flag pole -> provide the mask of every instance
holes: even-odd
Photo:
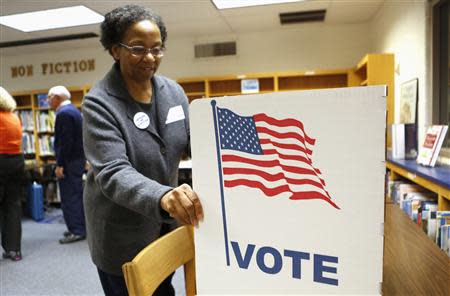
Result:
[[[220,187],[221,199],[222,213],[224,233],[226,260],[227,266],[230,266],[229,249],[227,227],[224,194],[223,185],[222,164],[221,162],[220,143],[218,127],[218,122],[216,110],[216,101],[212,99],[211,103],[213,115],[215,132],[216,146],[218,165],[219,175]]]

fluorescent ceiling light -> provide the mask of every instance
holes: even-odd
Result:
[[[84,6],[72,6],[74,7],[69,7],[24,13],[5,16],[0,16],[0,24],[6,26],[25,32],[29,32],[45,30],[78,26],[99,23],[103,21],[104,17],[96,12]]]
[[[278,4],[296,2],[305,1],[303,0],[212,0],[212,1],[218,9],[225,9],[242,7],[255,6],[273,4]]]

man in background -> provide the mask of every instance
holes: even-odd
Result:
[[[55,86],[50,89],[48,93],[48,99],[50,107],[56,112],[54,141],[54,145],[56,157],[56,165],[55,174],[58,180],[61,198],[61,206],[68,231],[64,232],[64,237],[58,241],[62,244],[70,243],[85,239],[86,233],[83,200],[83,192],[82,177],[85,166],[85,158],[83,149],[82,132],[82,120],[81,113],[70,101],[71,96],[69,91],[63,86]]]

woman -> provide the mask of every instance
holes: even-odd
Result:
[[[22,259],[21,250],[21,237],[22,233],[21,222],[22,213],[21,204],[24,193],[24,157],[22,151],[22,129],[20,120],[13,112],[16,107],[16,102],[8,92],[2,87],[0,87],[0,222],[2,246],[4,250],[3,257],[14,261],[18,261]]]
[[[173,81],[155,74],[163,57],[167,35],[166,28],[160,17],[147,8],[134,5],[128,5],[118,8],[105,15],[105,19],[101,26],[101,43],[114,59],[114,65],[104,78],[91,89],[84,99],[83,108],[83,135],[85,154],[92,168],[88,174],[84,196],[88,240],[93,261],[96,264],[105,295],[128,295],[121,268],[122,264],[130,260],[147,245],[176,226],[177,222],[195,225],[203,218],[202,206],[195,192],[186,183],[176,188],[178,167],[181,155],[189,150],[188,101],[181,87]],[[174,295],[170,276],[153,295]]]

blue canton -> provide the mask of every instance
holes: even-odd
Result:
[[[217,109],[220,140],[221,149],[235,150],[252,154],[260,155],[263,154],[253,117],[249,116],[246,117],[238,115],[228,109],[218,108]]]

